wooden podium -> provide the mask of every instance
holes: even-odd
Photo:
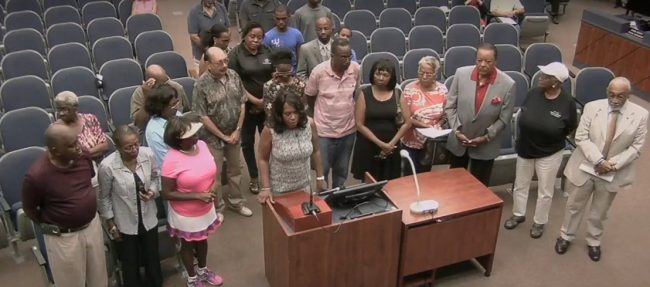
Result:
[[[298,232],[294,231],[280,215],[275,205],[264,205],[263,210],[263,223],[265,274],[271,287],[316,287],[320,286],[393,287],[397,279],[400,244],[402,211],[394,210],[337,223],[330,224]]]
[[[389,197],[402,212],[402,233],[399,272],[397,286],[410,286],[433,282],[437,268],[475,258],[485,269],[485,275],[490,276],[500,223],[503,201],[464,169],[447,169],[418,174],[422,200],[431,199],[438,201],[440,206],[436,214],[416,215],[409,212],[409,205],[417,199],[414,180],[412,176],[400,178],[391,181],[383,188]]]

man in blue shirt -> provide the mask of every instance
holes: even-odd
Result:
[[[287,6],[281,5],[274,10],[275,23],[275,27],[265,33],[264,44],[272,48],[285,48],[290,50],[293,55],[292,60],[292,64],[294,71],[297,70],[297,54],[300,46],[304,43],[304,39],[302,33],[296,29],[288,26],[289,16],[289,12]]]

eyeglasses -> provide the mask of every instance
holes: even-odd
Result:
[[[219,66],[223,66],[226,65],[226,67],[229,63],[229,59],[228,58],[224,58],[224,59],[218,61],[212,62],[210,63],[213,65]]]
[[[135,143],[133,144],[124,146],[121,148],[122,150],[127,152],[131,152],[135,151],[139,149],[140,145],[139,143]]]
[[[425,72],[419,71],[418,73],[420,76],[424,76],[429,77],[435,76],[435,72]]]

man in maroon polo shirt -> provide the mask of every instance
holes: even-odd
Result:
[[[91,159],[87,153],[83,152],[77,138],[76,130],[61,124],[52,124],[46,131],[45,135],[48,151],[32,165],[25,177],[22,191],[24,211],[43,231],[51,271],[56,285],[70,287],[107,287],[107,273],[101,224],[97,215],[97,197],[90,180],[94,175]]]

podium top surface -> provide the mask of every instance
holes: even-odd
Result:
[[[461,168],[438,170],[417,174],[421,191],[420,200],[435,200],[439,202],[440,206],[437,212],[433,214],[416,215],[410,212],[409,205],[417,200],[417,194],[413,176],[404,177],[389,181],[383,189],[386,193],[402,212],[402,221],[406,226],[416,225],[432,221],[443,221],[493,207],[502,205],[503,201],[488,188],[470,174],[467,170]]]

